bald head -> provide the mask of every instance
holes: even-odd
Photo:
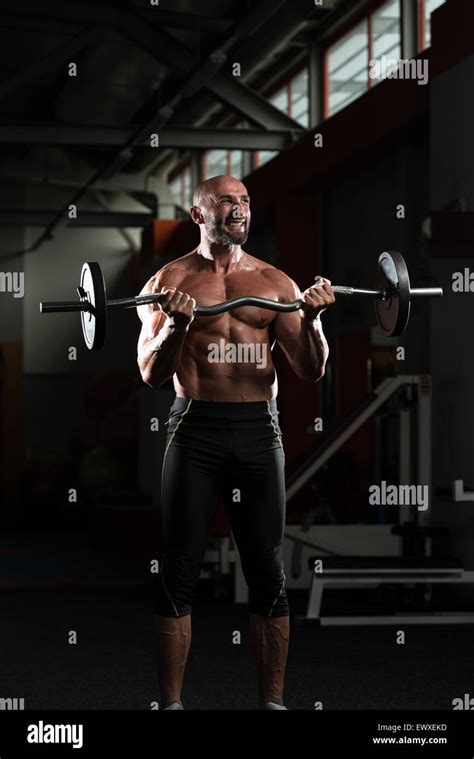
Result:
[[[222,175],[205,180],[198,185],[193,196],[193,206],[190,211],[192,219],[201,226],[201,238],[207,238],[207,242],[226,247],[244,244],[247,240],[250,223],[250,201],[246,187],[240,180],[228,175]]]
[[[193,205],[200,207],[208,201],[214,199],[220,195],[231,195],[244,196],[249,197],[244,184],[239,180],[229,175],[219,175],[203,181],[197,186],[193,195]]]

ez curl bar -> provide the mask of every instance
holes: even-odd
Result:
[[[411,288],[407,266],[401,254],[397,252],[383,252],[379,257],[374,289],[362,289],[346,286],[332,285],[333,293],[340,295],[374,297],[376,317],[380,328],[388,336],[399,336],[406,330],[410,314],[411,300],[414,297],[439,297],[444,294],[441,287]],[[165,297],[160,293],[141,295],[130,298],[111,300],[106,300],[106,289],[100,265],[95,261],[83,264],[78,290],[79,300],[74,301],[44,302],[40,303],[40,313],[57,313],[80,312],[83,335],[86,346],[91,350],[99,350],[104,346],[107,328],[107,313],[109,309],[126,309],[159,302]],[[293,312],[303,307],[303,301],[299,300],[287,304],[254,296],[242,296],[209,306],[196,306],[194,312],[196,316],[211,316],[220,314],[236,308],[251,306],[279,312]]]

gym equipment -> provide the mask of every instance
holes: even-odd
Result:
[[[410,313],[411,297],[439,297],[443,295],[443,288],[411,288],[407,267],[401,254],[397,252],[384,252],[379,256],[376,277],[376,289],[362,289],[345,286],[332,286],[334,293],[342,295],[374,297],[376,317],[380,327],[387,336],[397,336],[402,334],[406,328]],[[80,312],[84,339],[88,349],[93,350],[101,349],[105,342],[107,326],[107,310],[133,308],[143,305],[161,302],[165,296],[161,293],[154,293],[116,300],[106,300],[106,289],[99,263],[93,262],[83,264],[80,281],[80,285],[77,289],[79,301],[47,302],[40,303],[40,313]],[[196,306],[194,312],[196,316],[211,316],[220,314],[239,307],[250,306],[281,312],[293,312],[305,307],[302,300],[284,303],[253,296],[241,296],[210,306]]]
[[[305,619],[317,621],[321,625],[333,626],[337,625],[424,624],[474,624],[474,613],[459,611],[441,612],[430,611],[391,613],[355,616],[349,615],[326,616],[321,614],[323,590],[329,585],[356,586],[378,586],[384,583],[415,584],[474,584],[474,571],[464,569],[462,562],[458,558],[387,556],[336,556],[322,557],[319,555],[308,558],[308,568],[311,573],[311,582]],[[322,572],[314,572],[315,560],[322,561]]]
[[[89,305],[81,311],[81,321],[84,339],[88,349],[94,349],[99,346],[102,347],[105,342],[107,323],[107,309],[105,283],[99,263],[94,262],[83,264],[81,274],[80,285],[78,289],[78,293],[82,303]]]

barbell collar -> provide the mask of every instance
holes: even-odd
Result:
[[[82,312],[91,310],[90,304],[86,302],[75,300],[77,301],[53,302],[40,302],[40,312],[43,313],[70,312]]]
[[[410,297],[442,297],[444,293],[443,288],[439,287],[433,287],[429,288],[410,288]]]
[[[373,289],[363,289],[346,286],[340,286],[336,285],[331,288],[336,294],[351,295],[372,296],[386,300],[390,297],[390,291],[388,287],[381,290]],[[424,288],[410,288],[410,297],[442,297],[444,293],[442,287],[428,287]]]

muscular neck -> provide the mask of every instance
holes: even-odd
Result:
[[[227,273],[233,265],[238,264],[243,255],[243,251],[239,245],[222,246],[208,241],[202,241],[196,250],[197,254],[201,256],[206,262],[207,266],[214,272]]]

